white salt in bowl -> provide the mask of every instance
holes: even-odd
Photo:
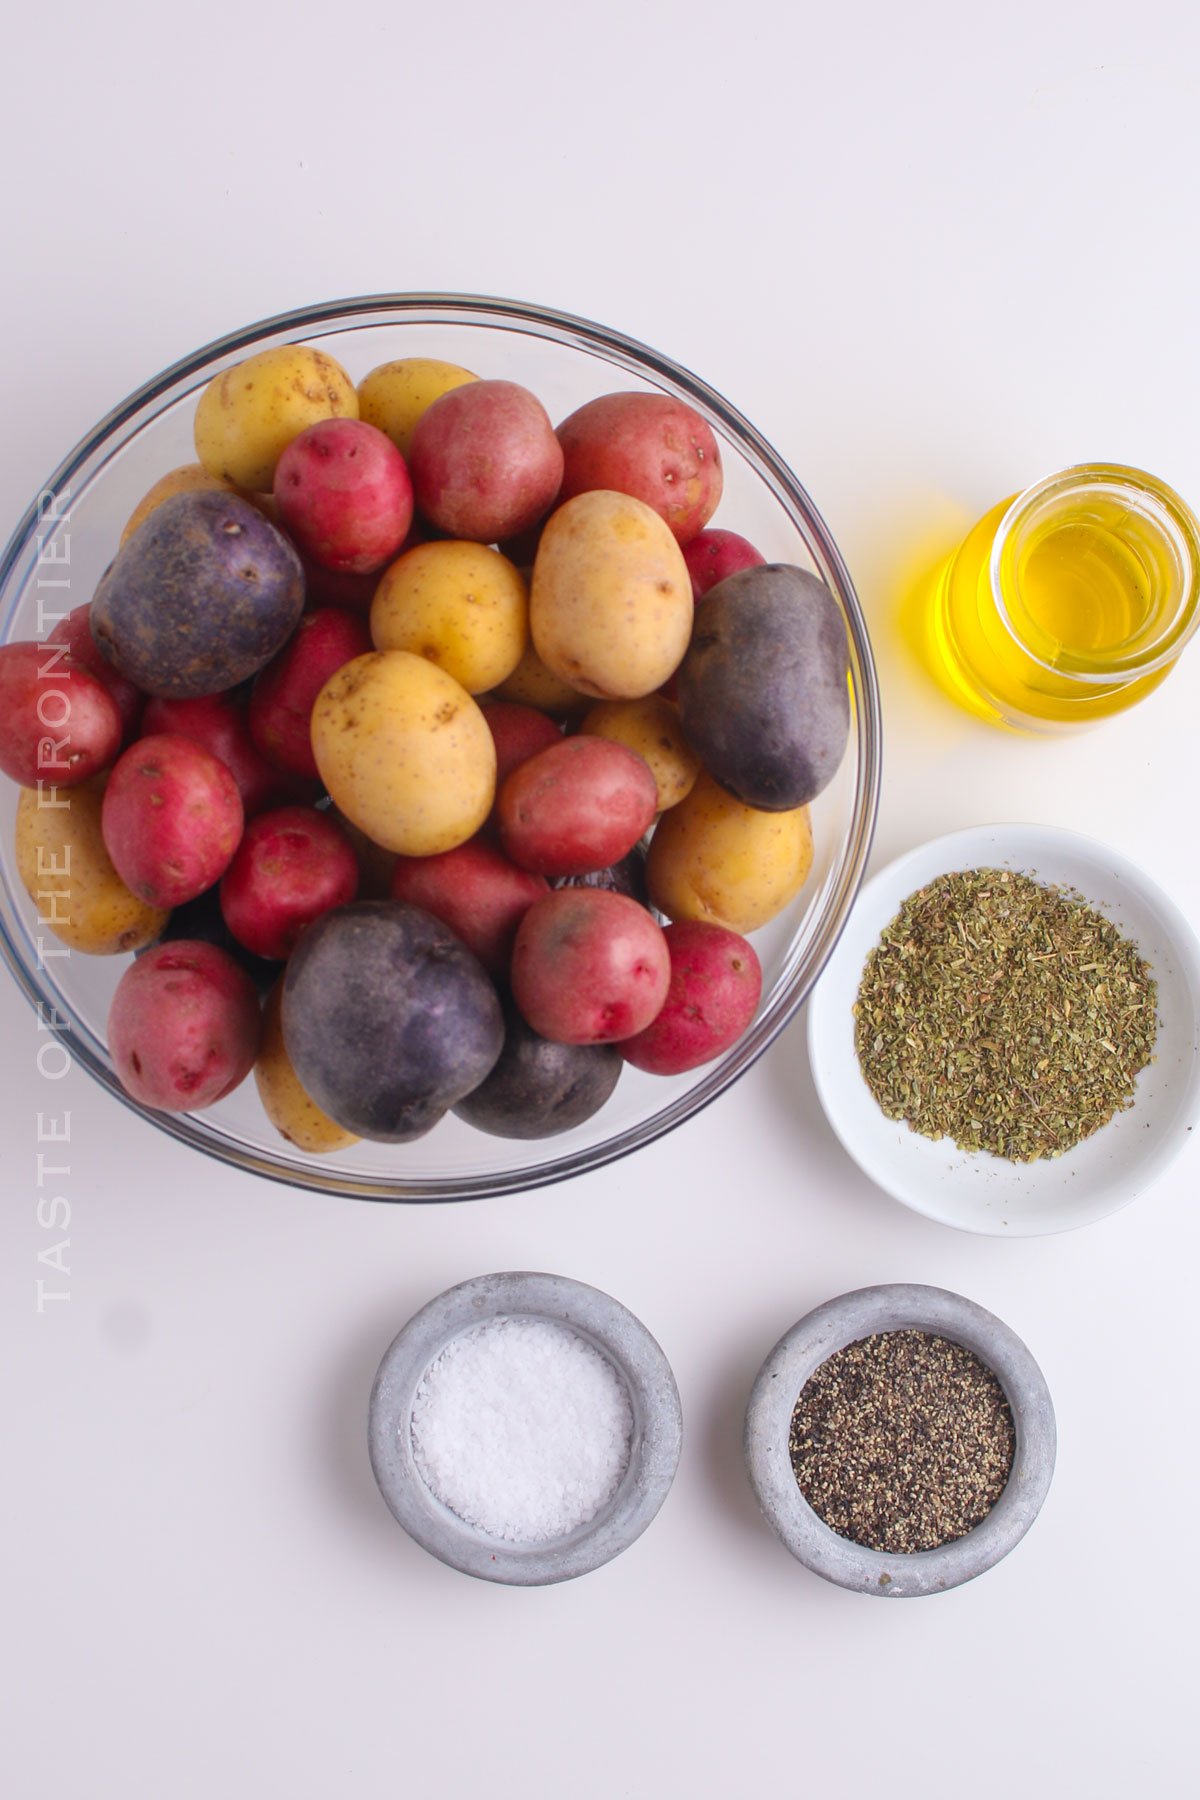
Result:
[[[465,1573],[503,1584],[533,1586],[563,1581],[601,1567],[630,1546],[654,1519],[673,1482],[681,1446],[681,1407],[672,1369],[658,1343],[634,1315],[605,1293],[564,1277],[541,1273],[507,1272],[476,1277],[440,1294],[404,1325],[380,1363],[371,1395],[368,1432],[372,1469],[389,1510],[413,1539],[441,1561]],[[539,1320],[570,1330],[605,1358],[627,1393],[632,1424],[628,1460],[614,1492],[592,1517],[560,1536],[526,1544],[488,1533],[456,1514],[425,1480],[414,1449],[413,1420],[424,1378],[446,1347],[489,1320]]]
[[[895,861],[867,883],[808,1007],[808,1045],[814,1081],[827,1118],[847,1151],[874,1182],[902,1203],[934,1220],[980,1234],[1017,1237],[1047,1234],[1078,1227],[1111,1214],[1144,1192],[1184,1148],[1200,1116],[1200,943],[1178,907],[1131,861],[1097,841],[1056,827],[999,823],[965,830],[929,842]],[[867,956],[908,896],[943,874],[991,866],[1012,869],[1050,885],[1074,889],[1136,943],[1158,982],[1159,1029],[1155,1060],[1137,1079],[1133,1104],[1073,1150],[1057,1158],[1017,1165],[983,1152],[962,1151],[948,1139],[931,1141],[882,1113],[864,1079],[855,1050],[853,1009]]]

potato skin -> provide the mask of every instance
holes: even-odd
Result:
[[[283,991],[282,1020],[285,1045],[299,1080],[318,1105],[346,1130],[377,1142],[407,1142],[421,1136],[491,1072],[504,1043],[503,1015],[496,992],[479,963],[446,926],[421,909],[396,902],[358,902],[324,915],[303,935],[289,963]]]
[[[453,1108],[455,1115],[479,1130],[509,1139],[536,1140],[570,1131],[598,1112],[611,1095],[621,1074],[622,1060],[616,1049],[605,1045],[564,1045],[541,1037],[511,1008],[507,1015],[504,1049],[491,1075]]]
[[[555,676],[582,692],[600,699],[639,698],[659,688],[681,663],[691,634],[693,610],[691,582],[680,548],[659,516],[640,500],[612,491],[586,492],[558,507],[543,532],[534,566],[530,602],[530,624],[536,652]]]
[[[489,699],[483,706],[484,717],[495,744],[497,759],[497,795],[508,776],[532,756],[560,741],[562,734],[559,725],[546,714],[534,708],[520,704]]]
[[[233,937],[256,957],[280,962],[291,955],[302,932],[325,912],[355,900],[358,889],[358,862],[347,837],[328,815],[307,807],[286,807],[258,815],[248,826],[220,883],[221,913]]]
[[[560,503],[587,491],[607,489],[631,495],[648,505],[666,522],[679,544],[686,544],[697,535],[715,511],[722,495],[723,477],[719,447],[709,425],[686,403],[660,393],[624,392],[605,395],[582,406],[559,425],[558,436],[565,456]]]
[[[167,924],[169,914],[134,895],[117,873],[102,839],[101,808],[107,776],[101,775],[70,789],[22,790],[18,800],[15,827],[16,863],[19,877],[38,910],[39,924],[74,950],[93,955],[112,955],[135,951],[156,939]]]
[[[138,503],[122,530],[118,545],[122,548],[138,528],[162,502],[180,493],[213,492],[238,495],[247,498],[235,484],[220,476],[211,474],[198,462],[175,468],[159,478]]]
[[[69,655],[62,644],[21,641],[0,646],[0,771],[24,787],[35,788],[41,780],[67,788],[88,779],[112,763],[121,745],[123,726],[118,705],[105,684]]]
[[[312,712],[312,744],[319,772],[336,807],[380,848],[406,855],[429,855],[450,849],[472,837],[488,816],[495,794],[495,747],[479,706],[453,678],[423,658],[403,651],[382,651],[359,657],[338,670],[320,691]]]
[[[358,419],[339,418],[319,421],[294,438],[284,450],[276,467],[273,490],[279,520],[304,555],[332,571],[362,575],[381,568],[401,550],[413,519],[412,484],[403,457],[384,433]]]
[[[118,554],[97,587],[91,613],[92,632],[103,657],[144,693],[168,697],[196,697],[230,689],[255,674],[278,652],[298,622],[304,605],[303,572],[293,545],[246,500],[221,493],[189,493],[164,501]]]
[[[513,999],[524,1018],[540,1035],[565,1044],[615,1043],[644,1029],[659,1012],[668,991],[670,964],[663,932],[651,915],[635,901],[616,893],[592,888],[561,888],[535,904],[525,916],[518,931],[512,961],[511,980]]]
[[[647,880],[652,906],[672,920],[694,919],[721,925],[740,933],[752,932],[778,914],[800,891],[811,869],[813,849],[808,807],[785,812],[766,812],[746,807],[703,772],[687,798],[661,817],[650,844],[647,860]]]
[[[221,693],[190,699],[151,698],[146,704],[143,720],[143,736],[166,735],[186,737],[201,745],[229,769],[241,795],[246,819],[270,808],[316,801],[320,792],[313,766],[311,780],[287,773],[263,755],[251,737],[244,693]]]
[[[107,690],[115,702],[121,717],[123,732],[123,743],[127,744],[137,735],[147,697],[106,661],[99,651],[91,632],[91,602],[76,607],[48,633],[47,644],[64,644],[71,659],[89,671]]]
[[[528,589],[518,569],[495,549],[466,540],[442,540],[417,546],[393,561],[380,578],[370,611],[371,636],[377,650],[404,650],[424,656],[442,668],[473,695],[487,692],[508,678],[520,662],[528,642]]]
[[[687,1072],[716,1058],[738,1041],[752,1021],[761,995],[762,973],[757,954],[743,936],[722,927],[689,919],[669,925],[664,932],[670,957],[671,975],[667,997],[656,1019],[642,1032],[619,1045],[622,1059],[649,1073],[666,1076]]]
[[[678,804],[692,788],[700,772],[700,761],[685,738],[677,708],[658,693],[635,700],[600,702],[589,711],[580,727],[581,734],[598,736],[621,744],[643,758],[651,770],[657,788],[657,812]]]
[[[446,392],[480,378],[459,365],[432,358],[405,358],[391,361],[371,370],[358,385],[359,417],[384,432],[404,456],[408,457],[417,423],[426,410]]]
[[[104,842],[118,874],[134,893],[154,906],[171,908],[199,896],[225,873],[242,835],[244,812],[236,784],[227,767],[191,738],[161,734],[140,739],[124,753],[112,771],[104,792],[101,820]]]
[[[201,1110],[226,1096],[248,1075],[256,1058],[261,1030],[260,1002],[249,977],[230,956],[208,943],[183,940],[154,946],[123,972],[108,1014],[107,1041],[114,1068],[127,1092],[141,1104],[166,1112]]]
[[[410,468],[417,504],[422,515],[448,536],[488,544],[519,535],[547,513],[556,499],[562,474],[562,451],[542,403],[527,389],[506,380],[469,382],[445,393],[419,418],[411,443]]]
[[[501,840],[508,855],[521,867],[552,876],[586,875],[609,867],[632,851],[655,817],[657,797],[656,781],[644,760],[625,746],[599,737],[564,738],[526,761],[507,779],[498,796],[497,811]]]
[[[448,926],[498,982],[507,980],[517,929],[528,908],[550,890],[544,878],[518,867],[495,845],[478,836],[452,850],[431,857],[398,857],[392,870],[391,898],[423,908]]]
[[[207,473],[259,494],[271,490],[278,461],[286,446],[306,428],[326,418],[358,418],[358,394],[342,366],[325,352],[300,344],[279,346],[257,353],[212,379],[199,398],[195,419],[195,445],[199,461]]]
[[[829,589],[813,574],[786,564],[752,567],[725,578],[698,605],[692,641],[678,675],[679,706],[684,731],[709,773],[743,803],[759,809],[787,811],[812,802],[832,780],[844,754],[849,732],[848,646],[844,618]]]
[[[588,697],[553,673],[539,657],[531,638],[520,661],[509,676],[494,689],[493,698],[518,705],[528,706],[562,722],[577,718],[588,708]]]
[[[271,990],[265,1003],[261,1044],[254,1068],[255,1082],[265,1113],[283,1138],[305,1152],[320,1155],[351,1147],[360,1140],[329,1117],[306,1092],[299,1080],[288,1056],[282,1033],[281,1006],[283,982],[280,978]]]
[[[287,644],[256,678],[250,699],[247,717],[249,733],[258,752],[276,767],[299,777],[317,781],[319,774],[312,746],[312,712],[318,694],[335,672],[349,662],[371,651],[370,633],[365,620],[342,607],[322,607],[305,613]]]
[[[703,530],[685,546],[684,555],[692,580],[694,600],[698,602],[710,589],[727,576],[748,567],[761,566],[766,560],[748,540],[736,533],[722,529]]]

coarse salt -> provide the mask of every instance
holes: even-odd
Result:
[[[425,1372],[418,1387],[409,1429],[417,1469],[436,1497],[459,1517],[496,1539],[531,1544],[560,1538],[593,1518],[615,1492],[629,1462],[633,1420],[626,1383],[609,1359],[573,1329],[541,1317],[500,1315],[468,1329],[450,1341]]]

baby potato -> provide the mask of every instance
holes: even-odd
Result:
[[[263,1033],[254,1070],[255,1081],[263,1107],[272,1123],[283,1137],[298,1148],[311,1154],[326,1154],[353,1146],[360,1139],[339,1125],[320,1108],[303,1087],[288,1056],[282,1033],[281,1004],[283,981],[282,976],[268,995],[264,1011]]]
[[[240,492],[234,483],[220,476],[211,474],[198,462],[178,467],[159,478],[142,498],[127,521],[120,535],[119,546],[123,546],[149,515],[164,501],[180,493],[203,491],[215,491],[236,494]]]
[[[587,697],[554,674],[544,663],[530,640],[520,660],[510,675],[494,689],[494,698],[532,708],[560,721],[578,718],[587,706]]]
[[[407,459],[416,425],[423,413],[446,392],[479,378],[475,374],[457,365],[434,358],[405,358],[388,362],[369,372],[358,385],[359,418],[384,432]]]
[[[312,713],[313,750],[320,775],[337,809],[381,848],[403,855],[426,856],[449,850],[471,837],[489,815],[495,792],[496,755],[493,739],[480,708],[457,680],[423,657],[400,650],[384,650],[358,657],[335,672],[318,695]]]
[[[17,867],[22,882],[37,908],[40,924],[71,948],[92,955],[113,955],[137,950],[155,940],[167,924],[169,913],[142,900],[129,889],[116,872],[101,834],[101,810],[107,774],[70,789],[22,790],[18,800],[15,833]]]
[[[506,680],[519,664],[528,643],[528,598],[526,584],[517,568],[497,551],[474,542],[444,540],[416,546],[392,563],[380,580],[370,612],[371,636],[379,650],[404,650],[425,657],[452,676],[471,694],[484,693]]]
[[[811,869],[813,853],[810,815],[807,805],[790,811],[763,812],[744,805],[723,789],[706,773],[702,773],[686,799],[661,817],[650,844],[647,861],[647,878],[652,905],[673,920],[697,920],[717,924],[742,934],[756,929],[780,912],[800,891]]]
[[[603,737],[622,744],[642,757],[651,769],[658,791],[657,810],[661,812],[679,803],[690,792],[700,772],[700,761],[684,738],[677,708],[657,693],[635,700],[600,702],[589,711],[580,727],[581,733]]]
[[[584,492],[557,509],[547,523],[538,547],[531,586],[530,621],[536,652],[555,675],[581,691],[601,699],[636,699],[658,689],[679,666],[689,643],[693,615],[692,582],[678,544],[661,517],[640,500],[611,490]]]
[[[344,368],[327,353],[303,344],[282,345],[257,353],[212,379],[199,398],[195,418],[195,442],[198,459],[208,473],[260,494],[272,488],[277,461],[288,444],[308,427],[326,418],[358,418],[358,396]]]

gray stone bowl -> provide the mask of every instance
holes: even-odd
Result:
[[[749,1477],[763,1514],[789,1551],[809,1569],[840,1586],[884,1597],[913,1597],[946,1591],[980,1575],[1009,1553],[1029,1529],[1047,1495],[1055,1464],[1056,1434],[1054,1410],[1043,1375],[1022,1341],[993,1314],[957,1294],[929,1286],[895,1283],[856,1290],[826,1302],[797,1323],[773,1349],[756,1378],[746,1414],[745,1453]],[[835,1352],[864,1337],[896,1329],[922,1330],[962,1344],[994,1372],[1007,1397],[1015,1426],[1014,1464],[1003,1494],[982,1522],[966,1535],[935,1550],[904,1555],[878,1552],[852,1542],[828,1528],[804,1498],[791,1467],[788,1439],[794,1404],[810,1375]]]
[[[387,1350],[375,1379],[369,1406],[369,1450],[375,1478],[393,1515],[414,1540],[438,1559],[465,1573],[496,1582],[526,1587],[569,1580],[608,1563],[637,1539],[658,1512],[673,1482],[681,1447],[681,1407],[673,1373],[661,1348],[638,1319],[606,1293],[567,1278],[544,1273],[506,1272],[477,1277],[443,1292],[408,1321]],[[427,1368],[451,1340],[469,1328],[498,1315],[536,1317],[571,1327],[611,1361],[627,1387],[634,1422],[629,1465],[615,1493],[593,1518],[560,1539],[525,1546],[493,1537],[460,1519],[431,1492],[417,1468],[412,1450],[411,1421],[418,1386]]]

